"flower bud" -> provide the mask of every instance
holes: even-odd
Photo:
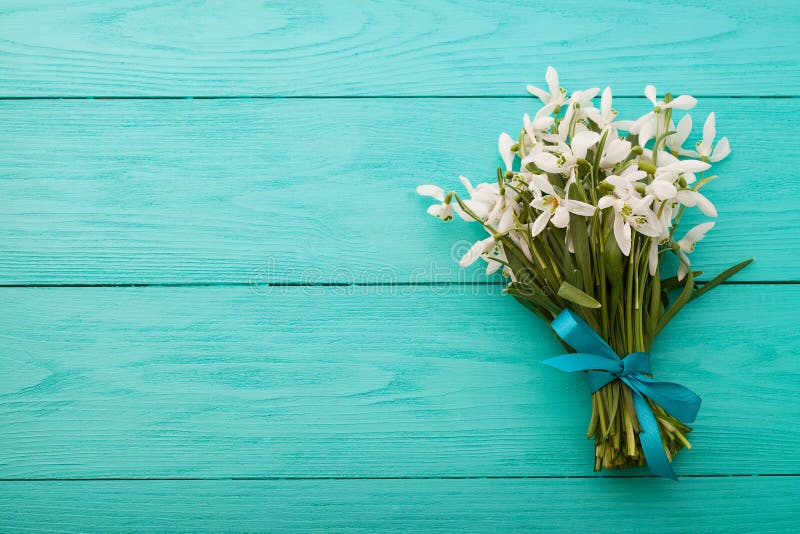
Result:
[[[512,171],[509,170],[504,173],[504,178],[508,180],[512,179],[514,175]]]
[[[646,172],[650,174],[655,174],[656,170],[656,166],[651,163],[644,161],[639,161],[638,164],[638,168],[641,170]]]

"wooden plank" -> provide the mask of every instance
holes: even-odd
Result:
[[[590,530],[594,532],[641,532],[645,525],[648,532],[794,532],[800,524],[796,499],[800,486],[800,477],[683,478],[679,484],[657,479],[568,479],[366,480],[135,481],[55,482],[0,482],[0,529],[7,531],[42,532],[127,532],[131,531],[190,532],[382,532],[393,531],[416,532],[572,532]]]
[[[539,361],[562,351],[544,324],[495,287],[459,287],[449,288],[283,287],[259,294],[245,287],[115,288],[7,288],[0,291],[3,313],[0,329],[4,348],[0,363],[0,478],[78,477],[421,476],[496,476],[591,475],[592,445],[584,436],[591,406],[583,379],[544,367]],[[694,388],[705,400],[692,437],[695,449],[679,455],[675,467],[680,474],[800,473],[799,385],[796,329],[778,327],[795,315],[800,286],[725,286],[688,307],[664,332],[654,349],[656,376]]]
[[[611,82],[620,94],[639,95],[647,82],[683,92],[730,95],[800,95],[798,13],[790,0],[764,0],[756,10],[748,0],[686,2],[666,0],[657,4],[620,0],[604,2],[602,9],[589,9],[583,0],[566,0],[555,4],[487,1],[335,2],[204,2],[135,0],[62,2],[6,0],[0,15],[0,54],[3,58],[0,74],[0,96],[249,95],[516,95],[543,76],[546,66],[553,61],[563,73],[564,86],[577,89]],[[670,31],[653,31],[654,21],[663,22]]]
[[[0,282],[9,284],[112,283],[203,283],[346,282],[473,281],[486,279],[478,265],[466,273],[454,262],[483,231],[461,222],[445,225],[424,213],[428,202],[413,193],[418,183],[432,183],[459,188],[458,174],[491,180],[497,163],[497,132],[518,127],[523,113],[535,109],[534,102],[509,99],[312,99],[306,100],[122,101],[8,101],[0,103],[0,116],[6,135],[0,146]],[[800,215],[793,142],[786,136],[753,136],[755,125],[767,123],[777,131],[791,131],[799,100],[730,99],[702,101],[695,115],[699,123],[708,111],[717,111],[719,131],[729,136],[735,153],[717,169],[722,177],[706,187],[720,211],[719,223],[692,257],[696,267],[713,274],[749,256],[759,260],[739,275],[738,280],[800,280],[800,254],[785,254],[800,249]],[[637,115],[645,110],[645,101],[620,101],[621,112]]]

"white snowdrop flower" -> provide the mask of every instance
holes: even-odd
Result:
[[[545,78],[548,85],[548,92],[532,85],[527,85],[528,92],[537,97],[545,105],[553,105],[554,108],[561,106],[566,100],[566,92],[560,88],[559,83],[558,73],[552,66],[548,66]]]
[[[606,141],[600,161],[600,167],[604,169],[608,169],[613,167],[627,157],[631,150],[632,145],[629,141],[616,137]]]
[[[555,106],[549,105],[540,109],[535,115],[533,119],[526,113],[523,117],[523,125],[531,145],[536,144],[545,135],[547,130],[553,124],[555,119],[552,116],[552,112]]]
[[[530,234],[534,237],[543,231],[549,221],[556,227],[565,228],[569,223],[569,214],[572,213],[583,216],[590,216],[594,214],[596,210],[595,206],[582,202],[562,197],[558,195],[550,183],[542,179],[537,179],[537,185],[542,192],[547,193],[543,196],[535,198],[529,205],[542,212],[537,218],[533,224]]]
[[[651,209],[653,198],[649,195],[638,199],[634,197],[624,199],[609,195],[600,198],[598,202],[598,209],[613,208],[615,216],[613,228],[614,235],[621,252],[626,256],[630,254],[632,242],[632,229],[648,237],[658,237],[661,233],[660,226],[657,216]]]
[[[587,131],[583,131],[573,136],[570,145],[560,141],[555,147],[548,147],[547,151],[532,155],[531,159],[536,166],[545,172],[560,173],[567,173],[576,164],[578,160],[586,157],[588,149],[597,143],[600,139],[600,135],[595,132]]]
[[[685,153],[693,157],[698,157],[705,161],[717,162],[728,156],[730,152],[730,147],[727,137],[722,137],[715,147],[712,146],[716,135],[715,120],[715,115],[712,111],[709,115],[704,125],[703,134],[703,139],[696,144],[697,151],[686,151]]]
[[[443,190],[439,187],[432,185],[422,185],[417,187],[416,192],[422,196],[431,197],[435,200],[439,201],[439,203],[430,205],[427,210],[427,213],[445,221],[452,219],[452,208],[450,204],[445,202],[445,195]]]
[[[486,223],[490,225],[495,225],[498,232],[503,233],[513,228],[516,216],[521,212],[521,205],[515,198],[517,194],[513,189],[507,187],[501,196],[499,195],[492,209],[486,217]]]
[[[658,167],[655,174],[655,178],[666,179],[672,179],[673,181],[679,178],[683,178],[687,184],[695,183],[696,179],[695,173],[707,171],[711,167],[708,163],[696,160],[686,159],[688,160],[676,160]]]
[[[688,207],[698,207],[706,216],[713,217],[717,217],[717,211],[714,205],[704,196],[700,193],[692,189],[680,189],[675,196],[675,199],[682,204]]]
[[[504,262],[507,263],[506,255],[502,244],[498,243],[495,248],[488,253],[481,255],[481,258],[487,263],[486,272],[487,275],[491,275],[504,266]],[[503,261],[495,261],[495,258]]]
[[[459,179],[468,191],[470,198],[463,200],[464,204],[482,220],[485,219],[489,212],[494,206],[499,196],[499,186],[495,183],[480,183],[477,187],[473,187],[470,181],[465,176],[460,176]],[[459,214],[465,220],[469,221],[473,220],[469,215],[463,214],[458,210]]]
[[[461,259],[459,263],[460,267],[466,267],[472,264],[482,255],[492,250],[496,244],[495,237],[491,236],[473,244],[471,248],[467,252]]]
[[[645,135],[646,139],[652,138],[655,132],[663,127],[663,122],[655,122],[663,120],[663,115],[662,111],[668,108],[686,110],[692,109],[696,105],[697,101],[694,97],[687,95],[681,95],[666,103],[662,100],[657,100],[656,89],[653,85],[648,85],[645,89],[645,95],[653,106],[653,110],[642,116],[631,124],[629,131],[634,134],[641,134],[642,129],[646,126]],[[644,146],[645,143],[640,140],[640,145]]]
[[[502,159],[503,159],[505,170],[513,172],[512,166],[515,155],[511,150],[511,148],[514,144],[514,140],[507,133],[503,132],[498,139],[498,149]]]
[[[674,126],[671,122],[669,130],[677,132],[669,137],[665,140],[667,148],[675,155],[688,155],[688,151],[682,146],[689,136],[692,128],[692,120],[690,115],[687,114],[679,121],[677,126]]]
[[[680,261],[677,274],[678,280],[682,280],[688,272],[690,266],[690,262],[687,254],[693,252],[695,247],[696,243],[703,239],[708,231],[714,226],[715,222],[707,222],[695,226],[687,232],[683,238],[677,242],[679,249],[678,254]]]
[[[558,133],[561,139],[565,139],[570,133],[570,128],[573,128],[572,134],[587,129],[582,121],[593,113],[594,108],[592,100],[599,93],[599,88],[591,88],[583,91],[574,91],[570,96],[567,103],[567,109],[559,127]]]

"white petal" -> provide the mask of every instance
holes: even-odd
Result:
[[[537,217],[532,226],[531,233],[532,237],[536,236],[543,231],[547,224],[550,219],[551,214],[549,210],[545,210]]]
[[[677,277],[678,281],[682,281],[685,277],[688,271],[688,267],[682,262],[680,262],[678,268],[677,273]]]
[[[606,87],[603,92],[601,96],[601,112],[605,117],[611,113],[612,105],[612,92],[610,87]]]
[[[571,145],[573,154],[577,159],[585,158],[588,148],[594,145],[600,140],[600,136],[598,133],[590,131],[583,131],[573,136]]]
[[[665,200],[673,198],[677,193],[677,188],[673,184],[666,180],[661,180],[657,179],[652,182],[651,187],[656,197],[660,200]]]
[[[559,167],[557,158],[552,154],[548,152],[543,152],[532,155],[532,160],[538,168],[546,172],[556,173],[561,172],[561,168]]]
[[[648,255],[648,262],[649,270],[650,274],[654,276],[658,267],[659,262],[658,253],[658,245],[656,239],[651,239],[651,246]]]
[[[723,137],[717,144],[710,158],[711,162],[716,162],[722,160],[730,154],[730,149],[729,142],[727,137]]]
[[[498,224],[497,231],[503,233],[511,229],[514,225],[514,211],[511,209],[506,209],[503,214]]]
[[[691,109],[696,106],[697,101],[694,97],[687,95],[681,95],[676,98],[663,106],[675,109],[687,110]]]
[[[639,130],[638,137],[638,144],[643,147],[647,144],[648,141],[654,137],[655,131],[655,126],[654,121],[645,121]]]
[[[543,104],[547,104],[550,100],[549,95],[547,92],[535,86],[531,85],[527,85],[527,91],[541,100]]]
[[[657,103],[656,94],[656,90],[655,86],[651,85],[647,85],[644,91],[644,94],[653,105],[654,107]]]
[[[570,212],[578,215],[585,216],[590,216],[594,214],[596,210],[595,206],[590,204],[570,199],[564,199],[559,203]]]
[[[497,271],[497,270],[504,265],[499,262],[493,261],[491,258],[485,257],[483,258],[487,261],[486,274],[490,275]]]
[[[548,84],[549,90],[552,97],[560,93],[559,80],[557,71],[552,66],[548,66],[545,78]]]
[[[480,255],[491,249],[495,245],[495,241],[493,237],[490,237],[483,240],[476,242],[461,259],[459,263],[461,267],[467,267],[476,261]]]
[[[566,227],[569,223],[569,212],[564,206],[559,206],[555,211],[551,219],[552,224],[558,228],[562,228]]]
[[[703,140],[710,145],[714,138],[716,134],[715,123],[715,115],[712,111],[708,117],[704,124],[703,133]]]
[[[486,203],[478,201],[471,199],[469,199],[462,202],[477,216],[481,219],[484,219],[488,215],[489,209],[488,205]],[[471,218],[465,218],[462,216],[465,220],[471,220]]]
[[[467,178],[462,175],[458,177],[462,183],[470,194],[471,197],[474,190],[474,189],[471,183]]]
[[[683,252],[692,252],[696,243],[702,240],[710,229],[714,227],[715,223],[713,222],[706,222],[695,226],[687,232],[683,238],[677,242]]]
[[[632,123],[628,129],[630,133],[634,134],[638,134],[644,124],[648,121],[653,119],[655,115],[652,111],[642,116]],[[621,128],[618,121],[617,125]]]
[[[717,217],[717,211],[715,207],[706,197],[699,193],[696,193],[696,199],[697,207],[706,215],[710,217]]]
[[[504,162],[506,172],[507,171],[512,171],[512,165],[514,158],[514,153],[510,149],[514,142],[514,141],[507,133],[503,132],[500,136],[498,142],[498,148],[501,156]]]
[[[416,188],[417,194],[422,196],[431,197],[440,202],[444,200],[444,191],[440,187],[433,185],[421,185]]]
[[[676,134],[673,135],[673,142],[676,143],[676,146],[681,146],[686,140],[691,133],[692,125],[692,120],[690,115],[686,114],[679,122],[676,129]]]
[[[550,195],[555,195],[555,192],[551,183],[548,181],[546,176],[536,174],[538,175],[532,175],[531,181],[534,186],[539,190],[544,193]]]
[[[598,201],[598,208],[601,209],[605,209],[613,205],[615,199],[612,195],[608,195],[601,197]]]
[[[621,215],[617,213],[614,223],[614,235],[621,252],[626,256],[630,255],[631,243],[631,229],[622,219]]]

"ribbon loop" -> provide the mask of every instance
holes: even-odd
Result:
[[[650,354],[641,352],[633,352],[622,358],[584,321],[569,309],[565,309],[552,321],[551,326],[558,336],[577,352],[565,354],[544,360],[544,364],[566,372],[587,371],[586,378],[592,393],[616,379],[625,383],[631,390],[638,421],[642,431],[638,434],[650,472],[677,481],[663,446],[657,421],[648,402],[648,398],[660,406],[668,413],[686,424],[694,421],[701,405],[701,398],[686,387],[674,383],[657,381],[644,375],[651,373]]]

